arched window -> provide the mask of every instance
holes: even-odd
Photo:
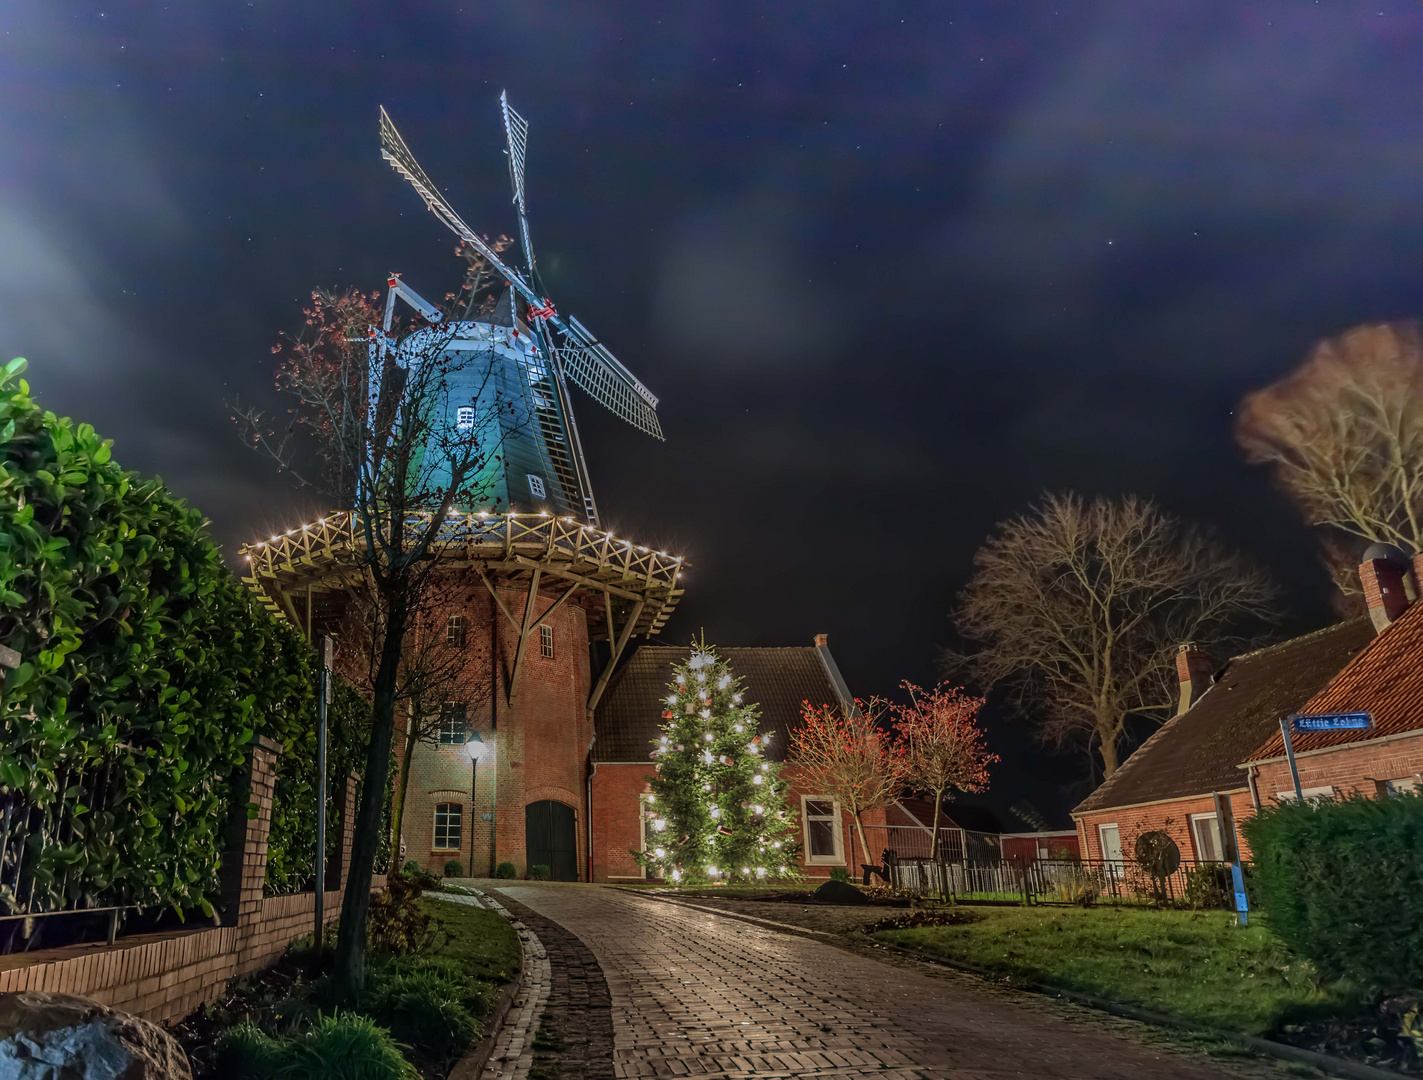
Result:
[[[435,804],[432,850],[439,851],[460,851],[462,846],[462,803],[443,802]]]

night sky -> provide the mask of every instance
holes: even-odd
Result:
[[[270,397],[270,347],[316,285],[380,288],[390,270],[433,299],[459,282],[453,239],[378,155],[377,104],[385,104],[423,165],[476,230],[514,233],[497,98],[502,88],[531,125],[528,184],[534,242],[552,298],[595,330],[662,401],[663,445],[575,397],[596,496],[612,531],[688,557],[688,593],[663,640],[681,642],[700,629],[721,645],[803,645],[823,631],[856,694],[889,694],[901,678],[931,682],[952,599],[989,528],[1048,489],[1150,494],[1175,513],[1205,521],[1269,566],[1284,588],[1292,630],[1328,620],[1328,588],[1308,533],[1231,443],[1231,410],[1241,393],[1286,371],[1316,338],[1360,322],[1416,316],[1423,251],[1423,17],[1410,5],[1325,3],[580,3],[70,3],[17,0],[0,11],[0,355],[31,358],[30,383],[46,407],[96,425],[126,466],[158,474],[208,515],[224,548],[313,516],[317,504],[238,443],[224,402]],[[1084,790],[1082,756],[1045,757],[1019,728],[994,723],[998,806],[1026,795],[1059,820]]]

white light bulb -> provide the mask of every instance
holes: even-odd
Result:
[[[681,874],[680,870],[674,869],[671,873],[671,878],[673,881],[677,881],[681,879]]]
[[[758,867],[756,871],[757,876],[765,876],[766,872],[767,872],[765,867]]]
[[[654,831],[660,832],[665,830],[667,823],[664,819],[658,819],[653,822]]]
[[[666,857],[666,852],[665,848],[659,847],[654,852],[656,857],[660,859]]]
[[[731,676],[728,674],[724,674],[717,680],[717,685],[718,689],[725,689],[731,684]]]
[[[721,811],[719,807],[714,807],[711,809],[710,816],[714,819],[719,819],[721,815]]]
[[[761,785],[764,780],[763,776],[760,774],[754,774],[752,778],[753,785]]]
[[[732,696],[732,702],[737,705],[741,704],[742,700],[742,695],[738,693]]]
[[[759,805],[754,805],[750,808],[758,815],[764,813],[764,808]]]
[[[714,735],[709,732],[704,734],[704,740],[709,743],[714,741]]]
[[[762,763],[761,770],[763,773],[769,771],[769,764]]]
[[[711,784],[706,782],[703,786],[703,791],[711,791]]]
[[[772,846],[776,849],[780,849],[782,847],[782,843],[779,841],[775,841]]]
[[[700,713],[701,718],[705,719],[710,719],[711,713],[709,709],[703,709]]]
[[[703,763],[709,765],[714,763],[714,758],[710,751],[704,751],[702,757]]]
[[[704,672],[698,671],[695,675],[695,679],[697,683],[702,684],[706,683],[706,676]]]
[[[677,702],[677,696],[674,694],[672,694],[667,697],[666,701],[669,706],[675,706]]]
[[[751,869],[748,867],[743,867],[742,873],[748,875],[751,873]]]
[[[646,800],[648,804],[654,804],[656,800],[656,796],[653,794],[646,795]]]
[[[707,867],[707,872],[712,876],[716,876],[719,872],[716,866],[708,864]]]

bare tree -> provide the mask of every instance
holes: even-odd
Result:
[[[954,792],[981,792],[988,787],[988,766],[999,761],[999,756],[987,751],[983,731],[978,725],[978,714],[985,700],[967,694],[961,689],[942,684],[926,691],[905,680],[901,685],[910,695],[909,705],[894,705],[891,710],[904,757],[905,783],[913,790],[933,794],[934,804],[931,858],[938,858],[940,833],[938,824],[942,805]]]
[[[865,864],[872,862],[864,835],[863,813],[884,806],[903,789],[904,761],[896,742],[878,726],[877,719],[884,709],[875,701],[864,703],[857,700],[852,711],[833,705],[814,706],[802,704],[802,724],[791,732],[788,761],[797,771],[797,787],[829,796],[852,814]]]
[[[1246,397],[1237,411],[1236,435],[1250,462],[1268,466],[1309,523],[1329,530],[1325,560],[1342,592],[1357,592],[1357,549],[1367,542],[1393,543],[1411,554],[1423,551],[1423,340],[1414,322],[1359,327],[1318,343],[1296,371]],[[1353,539],[1353,551],[1339,541]]]
[[[1201,530],[1184,524],[1141,498],[1086,501],[1069,493],[1049,495],[1032,512],[1004,523],[974,557],[975,573],[961,594],[954,620],[963,637],[979,647],[969,654],[945,653],[948,666],[964,666],[982,687],[1002,687],[1021,714],[1031,718],[1045,742],[1077,745],[1099,754],[1106,777],[1118,769],[1129,716],[1162,716],[1172,706],[1172,655],[1179,644],[1192,641],[1222,653],[1240,642],[1240,631],[1273,615],[1274,589],[1264,574]]]
[[[450,518],[452,509],[491,505],[492,463],[516,414],[497,391],[495,355],[451,348],[454,328],[416,318],[383,332],[375,297],[353,292],[315,294],[302,333],[279,348],[278,388],[294,400],[284,428],[275,428],[257,410],[237,408],[238,425],[253,447],[271,456],[282,469],[353,511],[359,561],[348,588],[360,607],[369,649],[372,730],[333,967],[335,990],[344,997],[355,994],[363,981],[367,913],[404,669],[407,633],[441,588],[443,556],[460,544],[459,518]],[[459,404],[473,413],[456,421],[452,386],[459,386]],[[317,469],[304,467],[314,457]]]

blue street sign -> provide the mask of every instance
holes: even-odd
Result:
[[[1296,733],[1343,730],[1363,730],[1371,727],[1371,715],[1366,712],[1335,714],[1312,714],[1296,715],[1292,717],[1293,727]]]

